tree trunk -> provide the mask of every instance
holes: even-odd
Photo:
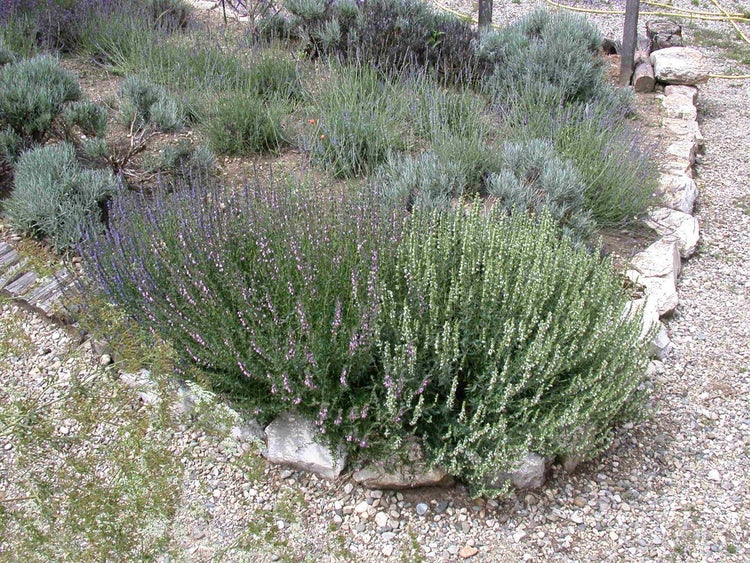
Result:
[[[620,86],[627,86],[630,82],[634,67],[634,57],[636,48],[637,32],[637,26],[639,10],[639,0],[626,0],[626,9],[624,25],[619,82]]]
[[[492,23],[493,0],[479,0],[478,9],[479,10],[478,17],[478,23],[480,31],[483,33],[491,29]]]

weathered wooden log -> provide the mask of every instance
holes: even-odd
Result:
[[[662,20],[656,21],[648,21],[646,24],[647,35],[651,44],[651,51],[670,47],[683,46],[682,33],[682,29],[680,25],[670,21]]]
[[[633,75],[633,86],[636,93],[648,93],[653,92],[655,85],[655,79],[653,67],[649,61],[637,63]]]
[[[650,61],[650,40],[644,36],[639,36],[637,40],[637,49],[634,58],[635,69],[633,73],[632,82],[634,89],[636,93],[648,93],[653,92],[655,85],[655,79],[653,67]]]
[[[650,40],[645,36],[639,36],[637,39],[637,43],[636,50],[634,58],[634,62],[636,65],[641,62],[650,62]]]
[[[615,55],[620,53],[621,49],[621,42],[611,38],[603,38],[601,47],[605,55]]]

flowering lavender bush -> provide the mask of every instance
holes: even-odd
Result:
[[[232,191],[213,189],[194,178],[190,186],[156,194],[154,199],[118,197],[109,210],[109,230],[90,229],[81,248],[86,269],[127,312],[170,342],[185,360],[205,370],[215,387],[247,403],[266,419],[289,408],[312,418],[334,443],[345,443],[353,454],[399,448],[407,434],[421,437],[431,462],[440,463],[480,491],[495,472],[507,469],[529,449],[544,455],[572,453],[586,457],[604,446],[611,423],[631,413],[645,369],[647,340],[641,341],[639,320],[622,318],[623,294],[609,264],[561,239],[552,219],[487,213],[481,202],[434,214],[417,207],[412,215],[386,215],[370,196],[327,198],[260,185]]]
[[[106,232],[91,228],[81,249],[90,274],[102,284],[110,297],[143,324],[158,332],[188,361],[206,370],[216,388],[244,401],[266,418],[292,407],[313,418],[332,436],[354,443],[365,439],[373,402],[373,332],[378,311],[380,271],[390,256],[381,250],[394,247],[396,234],[390,217],[381,217],[373,200],[333,199],[322,201],[303,194],[294,197],[289,190],[257,184],[232,193],[209,187],[207,182],[194,179],[191,185],[176,187],[172,193],[157,192],[152,202],[141,197],[118,197],[109,210],[110,226]]]

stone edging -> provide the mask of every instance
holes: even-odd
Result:
[[[659,239],[644,250],[636,254],[631,260],[627,275],[634,283],[644,287],[645,297],[631,302],[630,310],[644,310],[644,335],[654,327],[656,334],[651,356],[661,361],[671,352],[673,347],[661,319],[674,311],[679,302],[677,283],[682,267],[682,260],[690,257],[697,247],[700,236],[699,222],[692,214],[698,193],[693,172],[696,154],[702,151],[703,138],[696,119],[698,90],[695,86],[681,85],[667,85],[661,100],[664,112],[663,128],[672,139],[666,148],[667,160],[663,165],[659,181],[659,187],[665,206],[652,210],[644,223],[659,234]]]

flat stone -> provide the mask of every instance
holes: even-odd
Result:
[[[697,109],[689,97],[682,95],[670,95],[663,98],[662,102],[665,114],[669,118],[674,118],[686,120],[695,120],[697,117]]]
[[[680,255],[684,258],[690,257],[696,249],[700,238],[700,229],[698,221],[690,214],[670,208],[659,208],[650,212],[646,224],[657,232],[660,236],[675,236],[678,240]]]
[[[694,180],[690,177],[677,175],[662,175],[659,180],[659,190],[662,196],[664,205],[669,208],[677,210],[687,214],[692,214],[694,206],[698,193],[697,187]]]
[[[709,74],[703,54],[698,49],[687,47],[670,47],[664,49],[660,49],[651,53],[650,60],[654,67],[654,73],[657,80],[669,84],[694,85],[708,81]]]
[[[625,273],[632,281],[643,286],[645,290],[647,298],[651,299],[655,301],[660,318],[672,312],[678,305],[679,301],[675,283],[671,278],[651,277],[646,277],[634,270],[629,270]]]
[[[672,133],[676,136],[685,140],[689,140],[695,143],[696,147],[702,146],[704,142],[704,138],[697,122],[698,121],[665,117],[662,121],[662,126]]]
[[[681,265],[678,241],[673,237],[663,237],[638,254],[630,261],[633,269],[625,272],[631,280],[645,287],[647,299],[653,299],[660,317],[672,312],[678,304],[678,297],[676,287],[677,279],[680,273]]]
[[[698,90],[696,87],[687,85],[667,85],[664,90],[664,92],[667,97],[676,96],[684,96],[690,99],[691,104],[696,104],[698,97]]]
[[[694,174],[693,167],[694,161],[675,157],[671,157],[671,155],[667,155],[669,158],[662,162],[659,167],[660,169],[665,175],[682,177],[686,177],[690,179],[694,178]]]
[[[695,162],[696,143],[688,139],[671,142],[667,147],[666,150],[667,155],[673,157],[681,162],[688,161],[690,164],[691,169]]]
[[[472,557],[480,551],[478,549],[472,546],[467,545],[460,549],[458,555],[463,559],[467,559]]]
[[[336,479],[341,473],[345,467],[346,457],[341,447],[335,451],[316,440],[320,435],[318,429],[308,420],[298,415],[290,413],[284,413],[271,423],[265,430],[267,438],[267,448],[265,454],[266,459],[270,462],[289,466],[316,474],[327,479]]]

